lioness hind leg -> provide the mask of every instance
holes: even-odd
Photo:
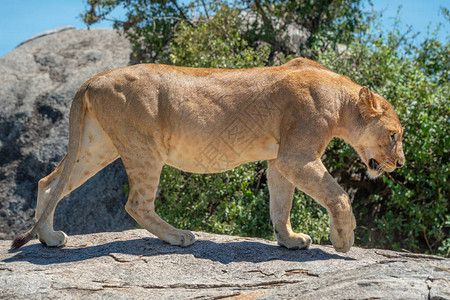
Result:
[[[310,236],[300,233],[294,233],[292,230],[290,220],[290,212],[292,204],[293,195],[295,187],[283,176],[280,173],[275,166],[275,161],[268,161],[268,168],[267,173],[270,198],[270,211],[271,219],[276,237],[279,244],[289,249],[308,249],[312,243]]]
[[[81,185],[87,180],[113,161],[118,157],[118,153],[114,145],[91,113],[87,112],[84,119],[81,140],[81,144],[76,163],[59,201],[65,196]],[[45,209],[58,182],[64,166],[64,158],[59,166],[49,175],[39,181],[37,206],[36,211],[36,220],[38,220]],[[58,246],[62,246],[67,242],[67,237],[65,233],[61,231],[53,231],[53,223],[54,209],[50,214],[47,220],[38,233],[39,239],[43,244],[51,247]]]
[[[189,231],[176,229],[159,217],[155,211],[155,199],[161,171],[163,164],[155,160],[150,159],[146,161],[140,161],[136,164],[132,164],[126,158],[122,157],[129,177],[130,191],[129,198],[125,207],[127,212],[144,228],[162,240],[172,245],[185,246],[189,246],[195,242],[195,236]]]
[[[38,195],[36,212],[35,217],[37,221],[39,219],[47,204],[51,197],[52,192],[55,188],[60,178],[60,174],[64,166],[65,156],[64,158],[55,170],[51,174],[46,177],[41,179],[38,184]],[[64,232],[60,231],[55,232],[53,229],[53,222],[54,210],[53,210],[45,223],[38,233],[39,239],[44,245],[49,246],[62,246],[66,244],[67,240],[67,236]]]

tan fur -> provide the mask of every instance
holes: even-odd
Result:
[[[199,173],[223,172],[243,163],[260,160],[268,160],[268,181],[270,193],[270,215],[279,244],[289,248],[307,249],[311,243],[309,235],[292,232],[289,218],[294,187],[301,189],[326,208],[331,217],[331,240],[336,250],[346,252],[353,245],[355,222],[348,196],[325,169],[320,158],[330,140],[335,136],[343,138],[356,149],[367,165],[372,158],[379,163],[379,170],[369,170],[369,175],[376,177],[384,171],[391,171],[404,163],[401,140],[402,130],[399,120],[392,107],[383,97],[307,59],[296,59],[282,66],[239,70],[211,69],[198,69],[149,64],[116,69],[101,73],[88,80],[80,89],[71,112],[69,146],[68,154],[54,172],[40,181],[36,217],[38,222],[28,233],[17,238],[16,249],[37,232],[41,241],[48,246],[63,246],[67,238],[64,233],[53,231],[53,212],[58,201],[115,159],[121,157],[129,177],[130,193],[125,209],[138,223],[161,239],[173,245],[188,246],[196,240],[192,233],[174,228],[159,217],[153,207],[162,166],[167,164],[185,171]]]

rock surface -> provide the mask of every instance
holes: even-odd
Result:
[[[71,236],[65,248],[46,248],[34,239],[31,244],[13,252],[7,252],[11,241],[0,241],[0,298],[17,299],[228,299],[432,299],[450,299],[450,260],[440,257],[371,249],[352,248],[347,254],[336,253],[331,247],[313,245],[309,251],[284,249],[273,242],[260,239],[196,233],[197,241],[194,245],[184,248],[168,245],[143,230],[131,230],[119,233],[105,233]]]
[[[0,239],[11,238],[17,234],[23,232],[32,225],[36,201],[38,180],[47,175],[53,170],[65,154],[68,141],[68,115],[72,99],[81,84],[95,74],[114,67],[125,66],[130,63],[131,47],[128,41],[110,29],[77,30],[69,27],[63,27],[36,36],[21,44],[17,48],[0,58]],[[55,216],[55,227],[72,234],[88,233],[135,228],[136,224],[126,213],[123,207],[126,200],[122,187],[128,181],[120,160],[112,164],[70,195],[58,205]]]

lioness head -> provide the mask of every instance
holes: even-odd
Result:
[[[390,103],[378,94],[371,92],[367,87],[363,87],[359,92],[358,106],[363,120],[359,138],[355,148],[368,168],[368,174],[370,178],[375,178],[381,175],[384,171],[391,172],[403,166],[405,161],[402,144],[402,139],[403,129],[397,115]]]

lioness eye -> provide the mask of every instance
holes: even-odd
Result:
[[[392,142],[395,142],[396,138],[396,134],[394,133],[393,132],[390,136]]]

